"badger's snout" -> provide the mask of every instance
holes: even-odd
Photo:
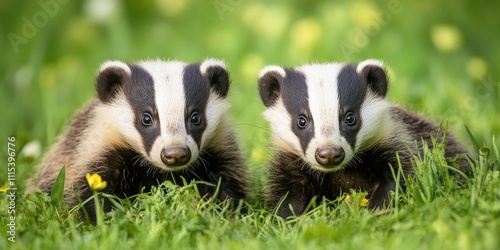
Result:
[[[344,159],[345,155],[344,151],[342,147],[331,146],[327,146],[325,147],[321,147],[316,149],[315,156],[317,163],[325,167],[331,167],[339,165]]]
[[[178,166],[182,166],[186,164],[190,161],[191,156],[191,152],[189,148],[185,147],[173,147],[171,148],[164,148],[161,152],[161,158],[162,162],[168,166],[173,167]]]

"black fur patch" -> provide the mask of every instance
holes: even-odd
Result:
[[[367,84],[363,78],[357,73],[355,67],[351,65],[344,66],[337,77],[338,87],[339,113],[339,123],[340,133],[354,150],[355,147],[357,134],[362,124],[360,110],[366,95],[367,89]],[[349,111],[353,113],[356,119],[356,124],[348,126],[345,122],[345,117]]]
[[[141,134],[144,146],[147,152],[150,152],[154,142],[160,134],[160,123],[155,98],[154,80],[152,78],[149,73],[139,66],[135,65],[129,65],[132,72],[132,77],[124,85],[124,92],[134,112],[135,118],[135,126],[137,130]],[[145,113],[149,113],[153,119],[153,124],[150,126],[143,125],[142,118]]]
[[[397,166],[394,150],[391,146],[380,145],[380,147],[374,148],[357,155],[360,160],[356,164],[342,170],[330,173],[326,173],[313,171],[304,171],[304,166],[307,165],[299,156],[285,152],[276,152],[272,162],[268,191],[266,195],[266,200],[270,209],[276,209],[282,198],[286,196],[281,205],[277,210],[279,215],[285,218],[294,214],[299,215],[305,212],[305,208],[315,196],[320,201],[323,197],[329,200],[334,200],[340,195],[351,190],[365,191],[369,193],[369,207],[374,208],[383,207],[388,205],[389,198],[389,191],[394,190],[395,184],[389,164]],[[406,177],[411,171],[411,164],[408,155],[400,151],[400,158],[404,161],[403,172]],[[401,179],[401,185],[404,187],[403,177]],[[290,209],[291,205],[293,212]]]
[[[123,86],[124,82],[128,80],[128,75],[125,70],[119,67],[108,67],[100,73],[97,78],[95,85],[98,96],[101,101],[105,103],[109,103],[116,95]]]
[[[230,84],[229,73],[223,68],[219,66],[211,66],[206,69],[206,77],[210,83],[210,87],[219,95],[224,98],[227,96],[229,90]]]
[[[185,67],[183,74],[183,82],[185,97],[185,124],[187,133],[192,137],[200,148],[202,135],[207,125],[206,117],[205,110],[206,112],[206,107],[210,93],[210,83],[208,79],[202,76],[199,68],[199,64],[190,64]],[[191,115],[196,111],[201,117],[201,124],[196,125],[191,122]],[[225,91],[223,89],[219,91]]]
[[[280,96],[281,89],[281,85],[283,81],[283,77],[278,73],[274,71],[270,71],[263,75],[259,80],[258,88],[261,99],[266,107],[268,108],[274,105]]]
[[[388,88],[388,81],[386,73],[384,69],[378,66],[374,65],[367,65],[362,69],[361,74],[366,82],[367,84],[373,92],[374,93],[382,98],[386,96]]]
[[[305,77],[302,73],[293,69],[285,69],[287,77],[283,81],[281,85],[282,96],[285,107],[291,116],[291,128],[295,135],[299,138],[303,152],[305,152],[309,143],[314,136],[314,124],[309,105],[308,98],[309,98],[307,85]],[[306,128],[299,128],[298,121],[301,116],[304,116],[308,121]]]
[[[194,180],[203,182],[206,184],[198,184],[198,188],[199,192],[202,197],[209,197],[213,196],[220,180],[219,192],[217,197],[220,202],[226,199],[233,199],[233,203],[237,203],[241,199],[246,199],[248,196],[248,190],[244,166],[235,142],[232,139],[223,143],[225,143],[236,150],[229,152],[212,149],[201,152],[197,162],[195,162],[189,166],[190,171],[180,171],[174,172],[162,171],[145,161],[139,161],[142,156],[138,153],[128,149],[122,149],[116,148],[106,152],[98,163],[93,163],[91,168],[102,177],[102,179],[107,181],[107,187],[100,193],[106,193],[115,195],[121,198],[127,198],[142,192],[149,192],[152,186],[155,186],[168,180],[179,185],[183,185],[184,181],[190,182]],[[76,184],[79,191],[79,198],[84,201],[93,195],[92,191],[89,187],[85,178],[85,173],[82,173]],[[95,208],[93,202],[88,202],[84,208],[91,221],[95,221]],[[104,199],[104,210],[109,212],[112,208],[112,204],[108,199]]]

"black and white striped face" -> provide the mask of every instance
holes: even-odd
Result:
[[[387,79],[385,71],[381,62],[373,60],[366,60],[356,65],[339,63],[308,65],[297,68],[282,68],[278,66],[267,66],[260,72],[259,87],[259,92],[266,108],[264,115],[270,124],[273,136],[273,142],[278,149],[298,155],[314,169],[329,172],[341,169],[350,163],[357,153],[370,146],[387,131],[389,103],[385,99],[387,88]]]
[[[135,64],[127,64],[117,61],[106,62],[101,66],[96,86],[98,95],[103,104],[96,112],[103,114],[101,118],[107,121],[102,123],[109,127],[103,129],[114,134],[114,145],[131,148],[143,156],[141,160],[145,160],[160,168],[171,171],[183,169],[195,161],[207,142],[213,138],[216,129],[229,107],[225,99],[229,88],[229,77],[223,62],[215,60],[207,60],[200,64],[189,64],[173,61],[146,61]]]

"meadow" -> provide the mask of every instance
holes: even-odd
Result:
[[[133,249],[137,248],[208,249],[402,249],[498,249],[500,245],[500,118],[500,20],[497,16],[500,5],[498,1],[404,0],[370,1],[335,1],[155,0],[138,1],[60,0],[21,1],[5,0],[0,2],[0,118],[0,187],[10,178],[16,186],[3,186],[0,193],[0,249]],[[108,60],[136,61],[155,58],[198,62],[211,57],[222,59],[227,63],[232,81],[229,97],[232,106],[230,111],[249,170],[254,197],[245,204],[248,211],[244,213],[230,209],[228,205],[200,199],[194,182],[182,187],[166,183],[149,193],[138,195],[134,201],[115,199],[115,211],[102,215],[103,220],[95,225],[84,223],[77,219],[75,211],[62,204],[56,192],[52,195],[25,192],[27,180],[36,173],[36,166],[76,111],[95,95],[94,82],[99,65]],[[267,163],[270,158],[269,129],[261,114],[264,109],[257,91],[258,71],[266,65],[298,66],[306,63],[339,61],[355,62],[374,57],[385,62],[390,75],[389,100],[418,111],[444,125],[471,149],[470,164],[472,174],[459,183],[448,171],[449,161],[444,160],[442,145],[415,157],[416,176],[408,181],[408,190],[397,190],[387,211],[370,211],[361,204],[366,193],[347,192],[337,200],[329,201],[318,199],[313,209],[304,215],[285,221],[266,209],[259,198],[266,182]]]

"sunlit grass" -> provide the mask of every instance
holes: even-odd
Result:
[[[453,3],[434,1],[400,1],[401,13],[392,13],[390,22],[374,26],[372,22],[379,19],[377,12],[388,10],[389,2],[365,1],[316,2],[294,1],[222,1],[231,7],[221,20],[211,1],[120,1],[105,3],[101,1],[70,1],[60,7],[57,13],[15,52],[7,36],[10,31],[22,35],[24,17],[31,20],[41,9],[37,2],[7,0],[0,3],[0,44],[2,51],[0,58],[0,141],[14,135],[17,139],[16,202],[17,243],[8,242],[5,227],[0,234],[0,249],[146,249],[150,248],[243,249],[345,249],[497,249],[500,244],[500,203],[499,148],[500,125],[495,118],[500,117],[500,76],[496,69],[500,68],[497,19],[500,2]],[[201,61],[208,57],[225,59],[231,74],[232,82],[229,96],[231,116],[249,169],[254,196],[246,205],[247,213],[231,210],[227,203],[219,204],[200,199],[194,182],[182,187],[167,183],[129,200],[110,197],[116,210],[102,215],[102,221],[96,225],[82,221],[78,215],[79,207],[69,209],[62,201],[61,185],[50,194],[25,194],[27,180],[36,173],[36,166],[76,111],[92,98],[97,67],[106,60],[134,61],[154,58]],[[359,61],[367,58],[378,58],[387,63],[391,78],[388,99],[423,113],[439,123],[449,121],[451,131],[473,150],[470,160],[472,175],[457,183],[455,172],[448,171],[453,164],[443,158],[440,146],[415,157],[416,175],[408,180],[408,190],[396,190],[390,208],[382,211],[370,211],[364,206],[366,193],[347,192],[335,201],[315,200],[306,215],[284,221],[266,209],[260,198],[266,186],[267,162],[270,157],[268,126],[262,118],[263,107],[257,92],[257,72],[265,65],[298,66],[305,63],[340,61]],[[2,186],[0,196],[0,225],[8,224],[8,186]],[[340,48],[341,43],[362,45],[348,59]],[[463,124],[468,126],[477,143],[471,143]],[[359,33],[370,27],[381,27],[376,31]],[[6,183],[6,175],[0,174],[0,184]],[[4,157],[7,151],[5,142],[0,153]]]
[[[399,249],[404,245],[405,249],[456,247],[467,249],[494,249],[499,243],[497,236],[500,232],[499,173],[500,158],[497,149],[482,147],[478,157],[469,158],[474,175],[458,181],[449,164],[454,162],[444,161],[442,147],[439,143],[435,150],[425,150],[424,154],[415,157],[417,172],[414,178],[409,179],[407,190],[393,197],[392,205],[386,210],[372,211],[366,208],[366,193],[350,192],[333,201],[317,200],[311,210],[304,215],[286,221],[278,217],[260,202],[245,203],[246,211],[231,209],[229,203],[215,203],[201,198],[196,191],[196,182],[183,187],[167,182],[147,193],[137,195],[133,200],[119,198],[107,195],[115,206],[114,210],[105,214],[101,223],[95,225],[80,221],[76,210],[70,210],[59,202],[51,202],[57,197],[39,193],[18,196],[18,242],[14,246],[21,248],[29,246],[65,248],[90,248],[94,247],[131,249],[164,246],[179,248],[238,249],[252,249],[265,247],[296,248],[322,247]],[[2,223],[6,220],[5,211],[0,211]],[[2,198],[0,204],[4,207],[8,201]],[[7,244],[3,238],[0,244]]]

